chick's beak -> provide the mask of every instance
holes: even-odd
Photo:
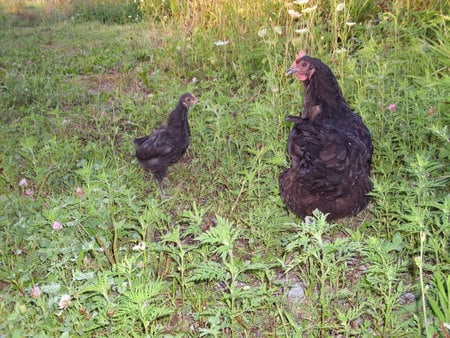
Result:
[[[292,67],[288,69],[285,74],[287,76],[289,76],[293,74],[295,74],[299,71],[295,68]]]

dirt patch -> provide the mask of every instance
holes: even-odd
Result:
[[[90,95],[99,95],[103,93],[114,93],[118,91],[128,94],[134,97],[143,97],[149,94],[148,88],[142,82],[139,78],[132,73],[111,72],[109,73],[82,75],[76,77],[75,81],[82,84],[86,89],[86,93]]]

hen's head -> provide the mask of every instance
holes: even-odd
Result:
[[[286,71],[286,75],[295,75],[305,86],[307,96],[310,98],[309,103],[313,105],[319,105],[322,111],[325,106],[336,108],[340,106],[346,105],[339,85],[333,73],[329,67],[319,59],[308,56],[303,50],[297,56],[290,68]]]
[[[295,74],[296,77],[301,81],[310,80],[312,76],[316,70],[313,60],[317,60],[306,55],[306,54],[302,49],[299,53],[290,68],[286,72],[286,76]]]
[[[181,95],[179,102],[180,104],[189,109],[191,106],[197,103],[198,103],[198,99],[192,94],[188,93]]]
[[[286,72],[286,76],[295,74],[298,79],[303,82],[313,79],[313,74],[315,78],[328,78],[335,86],[335,77],[330,68],[324,63],[319,59],[306,55],[305,51],[300,51],[295,60],[291,66]]]

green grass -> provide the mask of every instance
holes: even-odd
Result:
[[[314,2],[302,5],[263,1],[254,6],[238,1],[219,2],[214,7],[208,0],[145,2],[135,5],[133,1],[2,2],[0,42],[0,252],[0,337],[84,336],[245,337],[272,336],[448,336],[449,219],[449,106],[450,92],[448,20],[448,3],[436,1],[379,2],[349,1],[341,12],[332,10],[339,2]],[[367,209],[355,217],[328,224],[320,213],[305,221],[287,213],[278,194],[278,173],[287,167],[286,142],[291,126],[283,118],[301,110],[303,90],[301,84],[284,76],[284,71],[302,46],[327,63],[337,75],[348,103],[361,115],[372,133],[375,149],[373,160],[373,200]],[[193,92],[201,101],[190,112],[192,143],[185,157],[170,169],[166,183],[171,199],[161,200],[154,179],[145,175],[134,158],[133,137],[142,136],[164,120],[183,92]],[[316,10],[296,19],[288,15],[287,9],[301,11],[318,3]],[[70,295],[70,305],[60,303],[62,295]],[[215,46],[218,40],[229,41],[225,46]]]

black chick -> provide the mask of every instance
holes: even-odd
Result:
[[[356,214],[366,207],[369,201],[368,194],[372,187],[370,180],[371,160],[373,149],[370,133],[360,117],[351,110],[345,101],[337,81],[330,68],[318,59],[307,56],[304,52],[300,52],[286,75],[294,74],[304,84],[305,94],[301,116],[288,116],[285,120],[296,123],[289,134],[287,150],[291,160],[291,166],[280,175],[279,182],[281,197],[288,209],[302,218],[311,214],[316,209],[328,214],[327,220],[332,220]]]
[[[190,131],[188,121],[188,111],[190,107],[198,102],[197,98],[189,92],[180,97],[179,101],[176,107],[170,114],[166,124],[156,129],[148,136],[137,138],[134,141],[137,159],[143,168],[151,172],[155,178],[158,186],[162,195],[165,196],[162,186],[163,179],[166,176],[168,167],[178,161],[184,154],[189,146],[190,138]]]

